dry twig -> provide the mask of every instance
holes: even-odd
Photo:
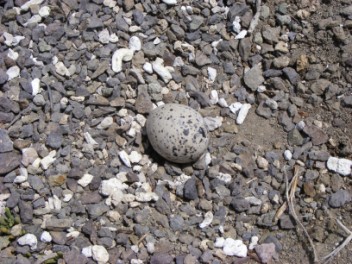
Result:
[[[345,247],[349,244],[352,239],[352,231],[351,231],[339,220],[335,217],[334,218],[328,210],[327,212],[329,216],[329,217],[335,219],[337,223],[348,235],[348,237],[346,237],[342,244],[341,244],[335,249],[330,253],[322,258],[322,262],[325,263],[329,262],[333,258]]]
[[[320,261],[319,260],[313,241],[308,232],[301,221],[299,219],[297,215],[294,207],[295,193],[298,182],[298,178],[301,172],[301,171],[300,167],[296,166],[295,165],[294,171],[294,175],[290,184],[289,185],[288,180],[286,172],[285,170],[284,176],[285,174],[286,195],[287,202],[290,214],[294,219],[296,223],[300,226],[308,240],[312,248],[314,257],[314,263],[318,263]]]

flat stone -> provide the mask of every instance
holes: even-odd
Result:
[[[63,138],[62,133],[61,133],[57,131],[53,131],[55,132],[51,132],[47,137],[46,141],[46,145],[54,149],[57,149],[61,147],[63,140]]]
[[[47,230],[58,231],[62,231],[71,227],[73,223],[73,220],[71,219],[59,219],[51,217],[52,218],[47,219],[45,223],[46,228]]]
[[[319,145],[323,144],[327,142],[329,138],[326,134],[325,132],[324,132],[319,128],[315,126],[311,125],[312,126],[305,126],[303,130],[303,132],[309,136],[311,138],[313,145]]]
[[[257,64],[244,74],[244,81],[247,87],[251,89],[252,91],[256,91],[258,87],[259,86],[264,82],[263,73],[260,65],[258,64]]]
[[[187,180],[184,186],[184,193],[183,191],[184,198],[188,199],[189,200],[194,200],[198,198],[198,193],[196,184],[196,180],[193,176],[191,179]]]
[[[287,67],[283,69],[283,72],[288,79],[292,85],[296,85],[300,80],[300,76],[296,71],[296,70],[290,67]]]
[[[352,108],[352,96],[350,95],[351,96],[346,96],[342,98],[342,105],[345,107]]]
[[[270,263],[273,257],[276,256],[275,244],[273,243],[268,243],[266,244],[262,244],[255,247],[255,251],[259,258],[262,263]]]
[[[7,131],[3,129],[0,129],[0,153],[8,152],[13,150],[13,143],[9,136],[8,135]]]
[[[20,155],[13,151],[12,152],[0,153],[0,175],[2,174],[6,174],[12,171],[18,167],[20,165],[21,157]]]
[[[294,146],[299,146],[303,145],[304,141],[304,139],[300,132],[297,128],[293,128],[288,134],[287,140],[288,140],[289,145]]]
[[[315,94],[319,96],[322,95],[331,84],[331,82],[325,79],[320,79],[312,83],[311,87],[310,85],[310,90]]]
[[[328,202],[330,207],[334,208],[338,208],[344,206],[346,203],[351,202],[352,198],[352,197],[351,193],[347,190],[338,190],[338,191],[330,195]]]

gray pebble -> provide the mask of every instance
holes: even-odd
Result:
[[[351,202],[352,198],[352,197],[351,193],[347,190],[338,190],[338,191],[330,195],[329,198],[328,203],[330,207],[334,208],[338,208],[344,206],[346,203]]]
[[[193,176],[191,179],[187,180],[184,186],[183,195],[186,199],[191,200],[199,199],[198,198],[198,194],[196,184],[196,180]]]
[[[7,131],[3,129],[0,129],[0,153],[8,152],[13,150],[13,143],[9,136],[8,135]]]

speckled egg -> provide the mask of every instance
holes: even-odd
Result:
[[[146,126],[148,138],[154,150],[167,160],[178,163],[187,163],[196,161],[206,150],[209,142],[207,131],[203,118],[198,112],[188,106],[177,104],[166,104],[155,109],[151,112],[147,120]]]

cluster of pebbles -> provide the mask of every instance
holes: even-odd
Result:
[[[305,225],[315,227],[310,231],[315,244],[333,246],[340,241],[328,219],[326,210],[333,211],[343,220],[352,223],[350,214],[344,210],[352,200],[351,186],[352,144],[352,70],[352,7],[350,0],[326,1],[307,1],[212,0],[196,1],[172,0],[29,0],[3,0],[0,12],[0,263],[155,263],[243,263],[252,259],[265,263],[275,259],[296,259],[297,251],[287,249],[300,243],[292,231],[297,226],[287,210],[276,219],[277,211],[285,201],[285,176],[290,180],[297,165],[302,170],[296,191],[296,210]],[[167,108],[170,103],[176,104],[176,114]],[[259,136],[270,143],[257,144]],[[194,125],[180,121],[184,117]]]

